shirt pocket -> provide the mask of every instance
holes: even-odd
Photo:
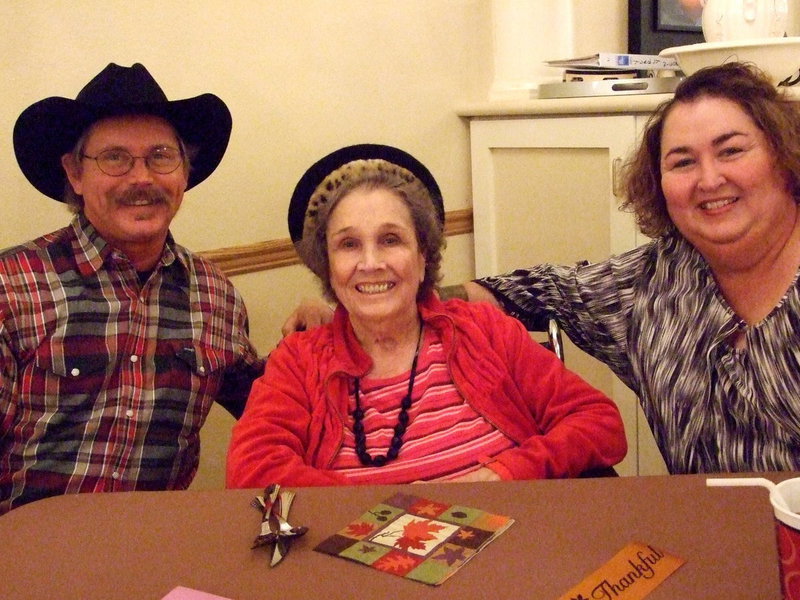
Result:
[[[113,374],[115,360],[109,355],[104,338],[94,338],[90,336],[72,336],[64,338],[54,337],[45,339],[34,351],[32,358],[23,369],[23,374],[18,380],[21,398],[27,398],[32,408],[39,405],[45,410],[52,409],[77,408],[84,405],[88,411],[98,395],[109,383],[109,379]]]
[[[111,360],[106,349],[105,339],[94,341],[88,337],[76,337],[57,339],[45,339],[34,352],[33,361],[35,367],[56,376],[74,379],[96,376],[108,372]]]
[[[224,370],[234,361],[233,352],[215,348],[200,342],[193,342],[189,343],[174,343],[174,358],[181,364],[187,367],[199,377],[214,377],[219,376],[219,372]]]
[[[216,348],[196,340],[170,340],[159,350],[156,367],[158,384],[175,389],[192,390],[192,395],[205,405],[210,406],[221,388],[226,373],[236,359],[232,350]]]

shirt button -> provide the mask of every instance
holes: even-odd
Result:
[[[201,373],[205,373],[205,367],[201,366],[198,369],[199,372]]]
[[[73,368],[70,372],[70,374],[74,377],[76,377],[80,375],[80,369],[76,368]]]
[[[138,358],[139,359],[137,355],[131,355],[130,358],[130,362],[134,363],[138,362]]]
[[[132,409],[128,409],[125,414],[126,414],[126,416],[130,418],[131,417],[134,415],[134,411]]]
[[[117,472],[113,472],[111,476],[113,478],[111,479],[117,480],[120,478],[120,474]]]

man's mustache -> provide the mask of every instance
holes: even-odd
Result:
[[[156,187],[142,187],[138,188],[131,188],[115,196],[114,201],[119,204],[126,205],[149,204],[166,203],[168,199],[167,195],[163,191]]]

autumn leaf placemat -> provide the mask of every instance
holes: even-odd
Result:
[[[514,520],[507,516],[491,514],[482,510],[461,505],[446,504],[413,495],[397,494],[367,511],[340,531],[319,544],[314,550],[364,564],[375,569],[432,585],[440,585],[512,524]]]

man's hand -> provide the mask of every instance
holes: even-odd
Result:
[[[483,302],[487,302],[502,310],[502,306],[492,292],[480,285],[471,281],[463,284],[467,296],[470,302],[475,302],[479,301]]]
[[[301,331],[311,329],[329,323],[333,317],[333,310],[325,303],[321,300],[317,299],[305,299],[300,304],[284,323],[281,330],[284,337],[296,331]]]
[[[474,282],[470,281],[457,285],[444,286],[438,290],[439,296],[442,300],[448,300],[454,298],[458,298],[466,301],[475,302],[488,302],[502,310],[504,309],[491,291]]]

